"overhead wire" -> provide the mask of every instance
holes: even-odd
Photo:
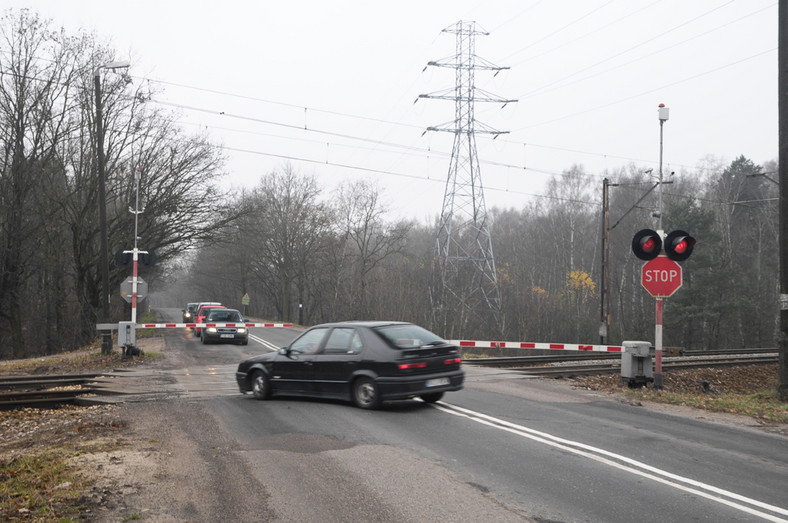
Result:
[[[223,96],[231,96],[242,99],[279,105],[287,107],[296,108],[324,113],[329,115],[353,118],[378,123],[401,126],[408,128],[419,129],[424,129],[420,126],[359,115],[307,107],[302,105],[292,104],[231,93],[160,80],[156,80],[144,79],[147,80],[181,88],[192,89]],[[400,144],[351,135],[344,133],[337,133],[329,131],[314,129],[309,129],[310,131],[340,138],[364,142],[376,145],[395,148],[416,153],[436,154],[442,156],[448,156],[448,153],[442,152],[437,152],[431,149],[426,149],[419,147]],[[620,156],[609,154],[595,153],[562,147],[507,141],[513,143],[524,146],[542,147],[568,151],[584,154],[588,154],[614,158],[618,158],[633,161],[645,161],[624,156]],[[669,86],[675,85],[731,66],[767,53],[775,49],[770,49],[747,58],[677,81],[666,85]],[[531,171],[540,172],[546,174],[559,174],[555,171],[535,169],[522,165],[505,164],[493,162],[483,162],[495,165],[527,171]],[[267,121],[246,117],[242,115],[232,115],[235,117],[278,126],[288,127],[301,130],[300,126],[296,126],[279,122]],[[191,110],[207,112],[212,112],[201,108],[171,103],[158,100],[152,100],[150,101],[164,105],[168,104],[172,107],[179,107],[186,110]],[[589,110],[562,116],[556,119],[527,126],[520,129],[525,129],[565,119],[578,114],[582,114],[591,111]],[[713,11],[728,5],[733,2],[727,2],[704,14],[687,21],[676,27],[680,27],[700,18]],[[638,96],[652,92],[657,89],[653,89],[637,95],[602,106],[604,107],[625,101]],[[643,41],[641,43],[631,48],[599,62],[595,65],[602,63],[642,45]],[[581,19],[607,6],[610,2],[607,3],[584,15]],[[372,172],[389,172],[391,171],[368,169]],[[674,28],[660,34],[665,34],[675,29]],[[558,30],[551,34],[556,34],[562,30]],[[532,8],[540,2],[538,2],[530,7]],[[674,47],[681,44],[675,44],[670,47]],[[696,36],[685,41],[697,38]],[[601,108],[595,106],[594,110]],[[347,168],[358,168],[356,166]],[[341,144],[340,145],[347,147],[347,145]],[[314,161],[308,160],[304,159],[304,161]],[[397,174],[392,171],[391,174]],[[529,46],[521,50],[527,49]]]
[[[583,72],[594,68],[600,65],[632,51],[675,31],[680,28],[698,20],[734,2],[736,0],[729,0],[728,2],[693,18],[685,21],[671,28],[644,40],[630,47],[589,65],[576,70],[565,76],[540,87],[519,97],[521,99],[530,96],[569,78],[573,77]]]
[[[627,66],[680,46],[719,30],[723,29],[729,26],[774,7],[773,5],[769,5],[723,24],[673,44],[640,56],[628,61],[617,65],[571,81],[566,83],[561,84],[550,90],[561,89],[573,85]],[[523,99],[538,96],[549,91],[543,90],[537,90],[520,97]]]
[[[564,120],[579,115],[584,114],[615,105],[658,91],[699,78],[759,57],[777,51],[777,46],[736,61],[672,82],[611,102],[595,106],[591,108],[571,113],[555,118],[532,124],[519,128],[518,130],[530,129]]]

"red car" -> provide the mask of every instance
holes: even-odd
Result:
[[[216,304],[212,304],[210,305],[203,305],[198,308],[195,314],[195,323],[203,323],[205,318],[210,310],[217,309],[225,309],[226,307],[222,305]],[[194,327],[194,333],[196,337],[200,337],[201,331],[199,327]]]

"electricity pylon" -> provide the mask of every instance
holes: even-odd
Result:
[[[477,30],[476,22],[459,22],[441,31],[456,34],[456,55],[442,60],[428,62],[428,66],[451,68],[455,70],[456,82],[453,88],[429,94],[420,94],[419,98],[453,100],[455,104],[455,117],[453,121],[438,126],[428,127],[426,131],[440,131],[454,133],[454,139],[443,204],[434,251],[432,284],[430,289],[434,320],[445,334],[462,333],[471,315],[486,319],[492,314],[497,321],[500,312],[501,298],[497,277],[476,144],[476,134],[504,134],[475,120],[475,102],[493,102],[505,104],[518,101],[498,98],[474,86],[476,70],[499,71],[509,68],[495,65],[475,55],[475,36],[490,34],[482,30]]]

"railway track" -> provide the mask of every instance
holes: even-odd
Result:
[[[111,373],[85,373],[87,374],[52,375],[0,376],[0,409],[8,409],[22,407],[48,407],[68,403],[76,403],[84,396],[105,393],[98,381]]]
[[[80,403],[87,396],[112,393],[105,388],[105,379],[119,377],[112,372],[98,373],[54,375],[0,376],[0,409],[9,409],[23,407],[49,407],[67,403]],[[525,375],[539,377],[568,378],[577,376],[607,374],[620,372],[620,353],[576,354],[565,353],[537,356],[475,358],[464,360],[464,364],[469,365],[504,368]],[[778,363],[778,356],[774,349],[752,349],[743,351],[725,351],[705,352],[703,356],[683,356],[663,359],[663,369],[669,370],[710,367],[726,367]]]
[[[533,357],[491,358],[476,359],[463,362],[469,365],[478,365],[501,368],[532,376],[560,378],[568,378],[580,376],[607,374],[620,372],[620,354],[618,358],[599,358],[587,357],[588,363],[576,364],[567,364],[565,358]],[[662,366],[664,370],[671,370],[716,367],[730,367],[746,365],[754,365],[773,364],[778,362],[778,353],[756,353],[752,355],[727,353],[727,355],[707,356],[676,357],[663,359]]]

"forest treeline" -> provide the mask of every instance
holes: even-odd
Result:
[[[544,195],[517,209],[490,208],[489,221],[501,300],[500,311],[465,311],[458,306],[437,322],[430,291],[438,218],[432,224],[393,218],[384,193],[373,180],[348,182],[333,190],[319,184],[317,174],[286,164],[262,176],[253,187],[232,194],[219,191],[224,169],[223,152],[206,135],[188,135],[176,123],[177,116],[153,103],[149,84],[136,85],[119,72],[99,68],[115,59],[113,51],[90,34],[68,35],[25,10],[6,13],[0,25],[0,322],[0,359],[45,354],[79,347],[96,339],[95,324],[102,319],[94,77],[100,75],[102,93],[109,257],[134,243],[134,215],[127,210],[135,199],[134,171],[139,168],[145,212],[139,215],[140,248],[156,251],[157,265],[141,269],[152,295],[171,297],[166,306],[183,307],[187,301],[218,300],[253,317],[306,324],[348,319],[393,319],[417,322],[448,338],[585,343],[600,342],[603,177],[609,179],[609,266],[610,328],[605,342],[617,345],[627,339],[654,339],[655,302],[640,285],[641,262],[630,251],[632,236],[640,228],[656,228],[657,192],[654,175],[635,163],[592,176],[577,164],[551,180]],[[775,162],[759,165],[741,155],[730,163],[708,158],[695,169],[680,169],[663,184],[663,229],[688,231],[698,240],[693,255],[683,263],[684,286],[665,302],[664,345],[697,348],[775,346],[778,332],[777,186],[774,182]],[[111,322],[128,318],[128,305],[119,298],[119,285],[131,273],[113,262],[110,267]],[[250,294],[249,307],[241,306],[241,296]]]
[[[449,322],[451,331],[436,321],[430,296],[437,223],[388,220],[383,197],[373,184],[361,181],[343,185],[328,200],[314,178],[287,166],[264,177],[256,188],[238,198],[235,205],[246,210],[242,219],[214,232],[223,240],[195,251],[183,277],[178,279],[179,300],[218,299],[241,309],[241,296],[250,294],[248,313],[257,317],[309,324],[350,319],[392,319],[412,321],[427,326],[449,338],[599,344],[601,318],[602,177],[586,175],[578,165],[551,180],[545,196],[519,209],[491,209],[490,222],[502,307],[494,321],[483,311],[461,322]],[[776,346],[778,330],[777,187],[770,175],[777,168],[772,164],[762,167],[741,156],[726,166],[708,161],[704,168],[666,177],[663,192],[663,227],[665,231],[687,230],[698,240],[692,255],[683,263],[683,287],[664,302],[664,345],[696,349]],[[615,344],[634,339],[653,340],[656,302],[641,286],[641,261],[632,254],[631,243],[636,230],[656,227],[657,186],[653,174],[632,165],[605,174],[609,181],[609,257],[610,329],[604,342]]]

